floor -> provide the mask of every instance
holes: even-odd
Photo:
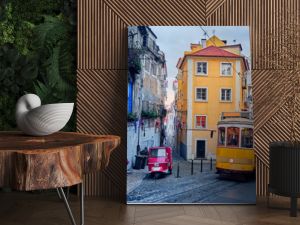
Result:
[[[264,199],[259,199],[256,205],[173,205],[127,205],[116,202],[102,200],[98,198],[86,198],[86,225],[152,225],[156,224],[165,225],[211,225],[216,224],[229,225],[242,224],[246,225],[293,224],[300,224],[300,210],[299,217],[295,218],[289,217],[289,210],[284,210],[267,208]],[[55,192],[51,193],[32,193],[12,192],[6,193],[0,192],[0,225],[61,225],[70,225],[63,203],[57,197]],[[281,207],[288,207],[288,201],[276,198],[271,200],[272,206]],[[76,196],[71,196],[71,203],[75,213],[79,213],[79,202]]]

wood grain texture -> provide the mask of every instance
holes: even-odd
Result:
[[[164,26],[171,26],[194,25],[196,26],[205,24],[205,0],[190,0],[186,1],[178,0],[163,0],[165,1],[157,0],[148,1],[134,0],[104,0],[105,4],[113,10],[127,25],[136,26],[141,25]]]
[[[281,52],[282,43],[285,41],[279,33],[288,32],[282,24],[291,22],[296,17],[295,23],[300,24],[300,3],[296,0],[268,0],[264,1],[256,0],[226,0],[212,13],[207,18],[207,25],[223,25],[250,26],[251,54],[252,75],[253,83],[254,115],[255,132],[254,137],[255,148],[257,159],[256,167],[257,183],[256,182],[257,195],[265,195],[269,178],[268,173],[269,150],[268,149],[269,143],[273,141],[290,140],[291,119],[284,100],[278,101],[277,95],[281,94],[282,85],[283,81],[277,80],[277,85],[270,86],[268,83],[272,78],[275,69],[263,57],[269,55],[271,50]],[[299,123],[297,125],[296,132],[300,131]],[[287,73],[290,71],[281,71]]]
[[[77,58],[77,69],[127,69],[127,60],[123,59],[127,57],[127,24],[102,0],[78,0],[78,31],[77,35],[78,39],[77,46],[78,51]]]
[[[266,201],[259,198],[256,205],[157,205],[126,205],[113,201],[106,201],[100,198],[87,198],[85,202],[85,207],[86,211],[85,218],[86,225],[170,225],[260,225],[298,225],[300,220],[299,217],[289,217],[289,210],[280,210],[266,207]],[[26,193],[22,192],[0,193],[0,202],[6,204],[0,204],[0,212],[1,224],[8,225],[54,225],[52,224],[66,225],[70,224],[69,218],[61,201],[58,201],[56,193]],[[271,205],[275,207],[283,207],[287,209],[289,206],[289,199],[277,198],[271,198]],[[79,215],[80,203],[76,196],[71,195],[69,199],[74,215]],[[300,203],[297,204],[300,208]]]
[[[126,70],[78,70],[78,75],[77,84],[78,88],[77,107],[77,128],[80,133],[101,134],[106,134],[113,133],[122,137],[122,141],[120,146],[111,157],[110,163],[107,168],[101,173],[96,173],[90,174],[85,177],[86,191],[86,195],[91,196],[97,195],[119,199],[125,201],[126,185],[126,130],[127,122],[126,117],[127,109],[126,101],[127,81]]]
[[[269,54],[271,49],[280,49],[284,39],[280,38],[276,40],[266,38],[270,32],[276,35],[286,30],[280,23],[292,21],[292,17],[296,17],[296,23],[300,25],[300,4],[298,0],[190,0],[186,1],[174,0],[161,1],[157,0],[148,1],[134,0],[78,0],[78,7],[78,106],[78,131],[85,133],[90,132],[96,134],[116,133],[126,140],[126,100],[127,36],[126,27],[130,25],[173,25],[250,26],[251,56],[251,62],[253,75],[255,140],[257,179],[257,195],[265,195],[268,182],[268,144],[272,141],[288,139],[291,123],[288,118],[287,109],[284,101],[278,102],[272,100],[271,96],[280,93],[280,82],[270,90],[266,80],[272,76],[273,68],[266,61],[262,60],[263,56]],[[126,194],[126,141],[124,141],[112,159],[111,165],[103,173],[90,175],[85,179],[89,195],[99,195],[124,201]],[[266,101],[271,101],[270,104],[261,104]]]
[[[84,174],[92,173],[105,168],[108,164],[111,152],[120,144],[120,138],[115,136],[104,136],[86,135],[75,133],[71,133],[59,132],[48,136],[38,137],[33,137],[25,135],[19,132],[0,132],[0,161],[6,163],[0,164],[0,172],[1,176],[0,183],[0,187],[10,187],[19,190],[26,190],[49,189],[59,187],[71,186],[82,182],[82,178]]]

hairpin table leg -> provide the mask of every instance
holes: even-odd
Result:
[[[84,187],[83,183],[80,183],[79,187],[80,189],[80,221],[81,225],[84,225]]]
[[[67,210],[69,216],[72,223],[72,225],[77,225],[73,215],[72,211],[68,202],[65,194],[63,190],[64,189],[60,187],[56,189],[59,197],[60,198],[62,199]],[[82,183],[79,184],[80,194],[80,224],[83,225],[84,225],[84,188]]]

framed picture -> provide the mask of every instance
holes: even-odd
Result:
[[[177,26],[128,26],[128,67],[127,122],[127,203],[132,204],[146,203],[163,204],[167,203],[188,204],[203,203],[234,204],[238,203],[251,204],[255,203],[256,198],[255,189],[255,158],[253,144],[253,118],[252,81],[250,61],[250,40],[249,27]]]

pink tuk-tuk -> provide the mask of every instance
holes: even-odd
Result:
[[[172,148],[170,147],[166,147],[162,146],[164,147],[153,147],[149,148],[148,153],[148,170],[150,175],[154,175],[156,177],[160,176],[162,174],[172,174]]]

